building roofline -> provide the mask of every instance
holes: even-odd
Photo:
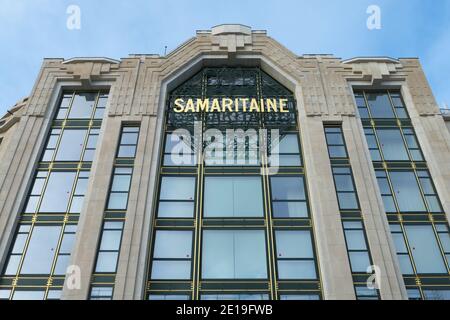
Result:
[[[104,57],[74,57],[63,61],[62,64],[76,63],[79,62],[104,62],[116,64],[120,64],[120,60]]]
[[[400,63],[400,60],[398,59],[393,58],[385,56],[380,56],[382,57],[356,57],[345,60],[342,61],[343,64],[357,63],[368,62],[383,62],[396,63]]]

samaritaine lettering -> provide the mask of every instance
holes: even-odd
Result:
[[[178,113],[187,112],[197,113],[200,112],[273,112],[288,113],[289,111],[287,107],[288,99],[282,98],[279,99],[275,98],[266,98],[262,99],[250,98],[219,98],[193,99],[191,98],[186,100],[182,98],[177,98],[174,102],[174,111]]]

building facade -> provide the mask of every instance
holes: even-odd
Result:
[[[31,96],[17,103],[0,122],[0,299],[148,299],[205,300],[248,299],[257,300],[414,299],[450,299],[450,165],[450,134],[445,121],[450,119],[439,110],[418,60],[413,58],[366,57],[343,60],[330,55],[295,55],[263,32],[241,25],[220,25],[197,34],[168,55],[132,55],[119,61],[106,58],[45,59]]]

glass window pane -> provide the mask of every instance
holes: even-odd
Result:
[[[112,186],[111,191],[121,191],[128,192],[130,187],[131,177],[130,175],[115,175],[114,177]]]
[[[205,294],[201,295],[201,300],[268,300],[268,295],[266,294]]]
[[[121,140],[120,144],[125,145],[133,145],[137,144],[138,138],[138,133],[122,133]]]
[[[263,207],[261,177],[205,177],[204,217],[262,217],[264,213]]]
[[[166,135],[164,152],[168,154],[172,152],[173,148],[179,144],[183,141],[183,145],[178,148],[183,149],[182,146],[184,147],[184,146],[188,147],[189,153],[193,150],[189,147],[191,142],[190,137],[190,133],[186,132],[180,133],[182,132],[178,133],[167,133]]]
[[[376,289],[371,289],[367,287],[360,286],[356,286],[355,289],[358,300],[378,300],[378,295]]]
[[[307,204],[306,202],[294,201],[288,201],[278,202],[272,202],[273,210],[273,216],[276,218],[306,218],[309,216]]]
[[[80,171],[79,173],[79,177],[82,178],[89,178],[90,172],[88,171]]]
[[[160,199],[167,200],[193,200],[195,192],[195,177],[162,177],[161,184]]]
[[[83,156],[83,161],[88,162],[92,162],[94,159],[95,154],[95,150],[93,149],[86,149]]]
[[[136,147],[137,146],[120,146],[119,148],[118,157],[121,158],[131,158],[135,157]]]
[[[397,210],[395,206],[394,200],[393,200],[392,196],[382,196],[382,198],[386,212],[388,213],[392,213],[397,212]]]
[[[372,149],[378,149],[378,145],[375,137],[373,134],[366,134],[367,144],[368,142],[368,147]]]
[[[61,297],[62,290],[50,290],[48,291],[47,300],[59,300]]]
[[[191,258],[192,244],[192,231],[163,231],[159,230],[156,232],[154,252],[153,254],[154,258],[180,258],[189,259]]]
[[[110,196],[108,204],[108,209],[115,210],[126,210],[127,206],[128,198],[128,193],[111,193]]]
[[[418,185],[416,178],[413,172],[400,172],[390,172],[391,181],[393,186],[394,191],[400,208],[400,211],[405,212],[422,212],[426,211],[426,210]]]
[[[395,117],[393,111],[389,98],[387,94],[388,93],[373,94],[371,93],[366,95],[372,116],[374,118],[393,118]]]
[[[403,119],[407,119],[408,117],[408,116],[407,112],[405,108],[395,108],[397,115],[397,117]]]
[[[409,160],[409,159],[404,143],[401,133],[399,129],[377,129],[378,138],[380,142],[380,144],[385,160],[390,161],[405,161]]]
[[[267,268],[266,255],[265,236],[263,230],[207,230],[203,232],[203,238],[202,277],[205,279],[263,279],[267,278]]]
[[[32,290],[28,291],[21,290],[19,291],[15,291],[14,295],[12,300],[43,300],[45,295],[45,290],[43,290],[35,291],[37,290],[31,291]]]
[[[90,180],[86,179],[78,179],[77,181],[77,185],[75,191],[75,195],[85,195],[87,189],[88,181]]]
[[[113,288],[111,287],[92,287],[91,292],[91,298],[97,298],[101,297],[108,298],[112,298],[113,292]]]
[[[184,217],[188,218],[193,217],[194,211],[194,202],[168,202],[164,201],[159,203],[158,216],[160,218],[184,218]]]
[[[361,230],[345,230],[345,234],[348,250],[367,250],[364,234],[365,233]]]
[[[329,146],[329,152],[330,158],[347,158],[347,154],[346,150],[344,146]]]
[[[38,196],[30,196],[28,199],[27,205],[25,209],[25,213],[35,213],[37,209],[37,207],[39,200],[40,197]]]
[[[337,191],[354,191],[354,187],[352,179],[353,178],[349,175],[334,175],[336,186]]]
[[[40,208],[40,212],[47,212],[51,213],[62,212],[66,212],[68,203],[73,185],[76,176],[76,172],[51,172],[49,179],[43,198]]]
[[[359,221],[347,221],[343,222],[344,229],[348,230],[363,229],[363,226],[361,222]]]
[[[45,181],[45,179],[35,179],[35,180],[31,193],[33,195],[40,195],[42,191]]]
[[[355,98],[356,104],[358,107],[365,107],[366,105],[366,104],[365,100],[364,95],[360,94],[355,94]]]
[[[64,94],[61,100],[60,108],[68,108],[70,104],[71,100],[73,96],[73,94]]]
[[[59,253],[62,254],[70,254],[72,251],[75,240],[75,234],[69,234],[65,233],[62,241]]]
[[[369,118],[369,116],[368,109],[366,108],[358,108],[358,110],[360,117],[364,119]]]
[[[25,257],[21,271],[21,274],[49,274],[52,264],[59,238],[61,229],[61,226],[35,226],[33,230],[29,245]]]
[[[298,300],[296,301],[305,300],[320,300],[320,296],[318,295],[313,294],[309,295],[305,294],[292,294],[288,295],[280,295],[280,300]]]
[[[127,127],[123,127],[122,131],[125,132],[139,132],[140,128],[137,126],[125,126]]]
[[[333,174],[351,174],[351,171],[349,167],[341,167],[336,166],[332,167],[332,170]]]
[[[371,157],[372,161],[381,161],[381,155],[378,149],[372,149],[370,150],[369,150]]]
[[[279,153],[299,153],[299,146],[297,136],[294,134],[288,134],[286,135],[281,137],[279,143]]]
[[[164,160],[163,162],[164,166],[192,166],[196,165],[196,157],[195,155],[187,154],[180,156],[173,157],[172,154],[168,154],[170,155],[164,155]]]
[[[103,118],[105,113],[105,109],[101,109],[97,108],[95,112],[94,118],[97,119],[101,119]]]
[[[123,222],[115,221],[106,221],[104,224],[104,229],[107,230],[123,230],[124,223]]]
[[[191,278],[191,261],[164,261],[154,260],[152,266],[151,278],[155,280],[182,280]]]
[[[447,269],[437,243],[433,229],[431,225],[406,225],[405,229],[416,267],[418,273],[426,274],[433,273],[447,273]]]
[[[173,300],[177,301],[178,300],[190,300],[190,296],[188,295],[159,295],[151,294],[150,296],[149,294],[148,300]]]
[[[66,115],[67,115],[68,109],[62,108],[64,109],[59,109],[57,114],[56,119],[65,119]]]
[[[60,275],[65,275],[67,271],[67,267],[69,266],[70,262],[70,255],[59,255],[57,259],[57,262],[55,267],[54,274],[57,275],[62,276]]]
[[[426,196],[426,199],[430,212],[437,213],[442,212],[442,208],[441,207],[438,199],[437,196]]]
[[[415,149],[419,147],[416,139],[415,135],[411,134],[405,134],[405,138],[407,142],[407,144],[409,148],[413,148]]]
[[[303,177],[271,177],[271,184],[272,200],[306,200],[303,180]]]
[[[295,260],[279,260],[277,264],[278,266],[278,275],[279,279],[285,280],[296,279],[315,279],[317,278],[314,261],[308,260],[301,261]]]
[[[391,191],[387,178],[378,178],[378,183],[380,190],[381,194],[387,195],[391,194]]]
[[[340,209],[345,210],[354,210],[359,209],[358,203],[356,197],[354,193],[338,193],[338,197]]]
[[[404,105],[402,101],[401,96],[399,93],[391,93],[391,95],[392,101],[395,107],[403,107]]]
[[[426,300],[450,300],[450,290],[424,290],[424,295]]]
[[[425,194],[435,194],[434,189],[430,178],[420,178],[421,185],[423,189]]]
[[[21,254],[23,251],[28,234],[18,234],[15,241],[13,248],[12,253],[19,254]]]
[[[118,252],[99,252],[98,255],[96,267],[96,272],[103,273],[114,273],[116,272],[116,268],[118,256]]]
[[[349,252],[350,261],[352,269],[353,272],[357,272],[366,273],[368,267],[371,265],[368,253],[366,252]]]
[[[421,295],[419,290],[417,289],[407,289],[407,292],[409,300],[421,300]]]
[[[127,174],[131,175],[133,170],[132,168],[128,167],[116,167],[114,171],[114,174]]]
[[[55,159],[55,161],[73,161],[77,162],[80,161],[81,153],[83,149],[84,141],[87,131],[86,129],[80,130],[71,129],[67,129],[63,132],[61,140]]]
[[[54,152],[54,149],[48,149],[50,150],[46,150],[43,155],[41,161],[46,162],[52,161],[53,156]]]
[[[408,252],[405,241],[403,235],[404,234],[398,233],[394,233],[396,234],[392,234],[393,239],[395,244],[397,253],[408,253]]]
[[[441,241],[441,243],[445,252],[450,252],[450,234],[448,233],[439,233],[439,237]]]
[[[276,231],[276,237],[277,257],[282,258],[313,258],[313,254],[312,245],[311,235],[309,231]]]
[[[328,145],[344,145],[344,141],[343,138],[342,133],[327,133],[326,136],[326,138]]]
[[[86,147],[88,148],[95,149],[97,144],[98,139],[98,135],[89,135],[89,136],[88,140],[87,145]]]
[[[99,96],[97,105],[97,109],[102,108],[106,108],[106,106],[108,99],[108,94],[102,93]]]
[[[16,275],[17,273],[21,257],[20,255],[10,255],[7,267],[5,273],[5,275],[9,276],[12,275]]]
[[[10,289],[0,289],[0,300],[9,299],[11,291]]]
[[[84,196],[75,196],[77,197],[73,197],[71,205],[69,212],[72,213],[81,213],[83,204],[84,202]]]
[[[398,258],[400,266],[401,271],[403,275],[407,275],[414,274],[414,272],[412,266],[411,261],[408,255],[404,254],[400,255],[398,255]]]
[[[420,150],[418,150],[412,149],[411,151],[410,149],[411,156],[413,161],[423,161],[424,159],[422,154]]]
[[[100,246],[100,250],[104,251],[105,250],[119,250],[120,246],[122,231],[118,230],[104,230],[102,236],[101,244]]]
[[[398,224],[389,224],[389,225],[391,232],[402,232],[402,229],[400,225]]]
[[[69,118],[74,119],[86,119],[91,117],[93,109],[97,95],[96,93],[80,93],[76,94],[70,111]]]
[[[299,155],[287,155],[281,154],[283,155],[276,154],[272,154],[270,157],[270,165],[273,166],[277,166],[277,161],[279,166],[301,166],[301,159]],[[278,157],[278,161],[277,160],[276,162],[276,157]]]

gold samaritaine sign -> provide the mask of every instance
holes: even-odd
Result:
[[[271,98],[260,99],[252,98],[223,98],[189,99],[185,100],[182,98],[177,98],[174,102],[174,106],[173,110],[178,113],[185,112],[190,112],[194,113],[203,112],[273,112],[288,113],[289,111],[287,105],[289,99],[279,98],[281,99]]]

